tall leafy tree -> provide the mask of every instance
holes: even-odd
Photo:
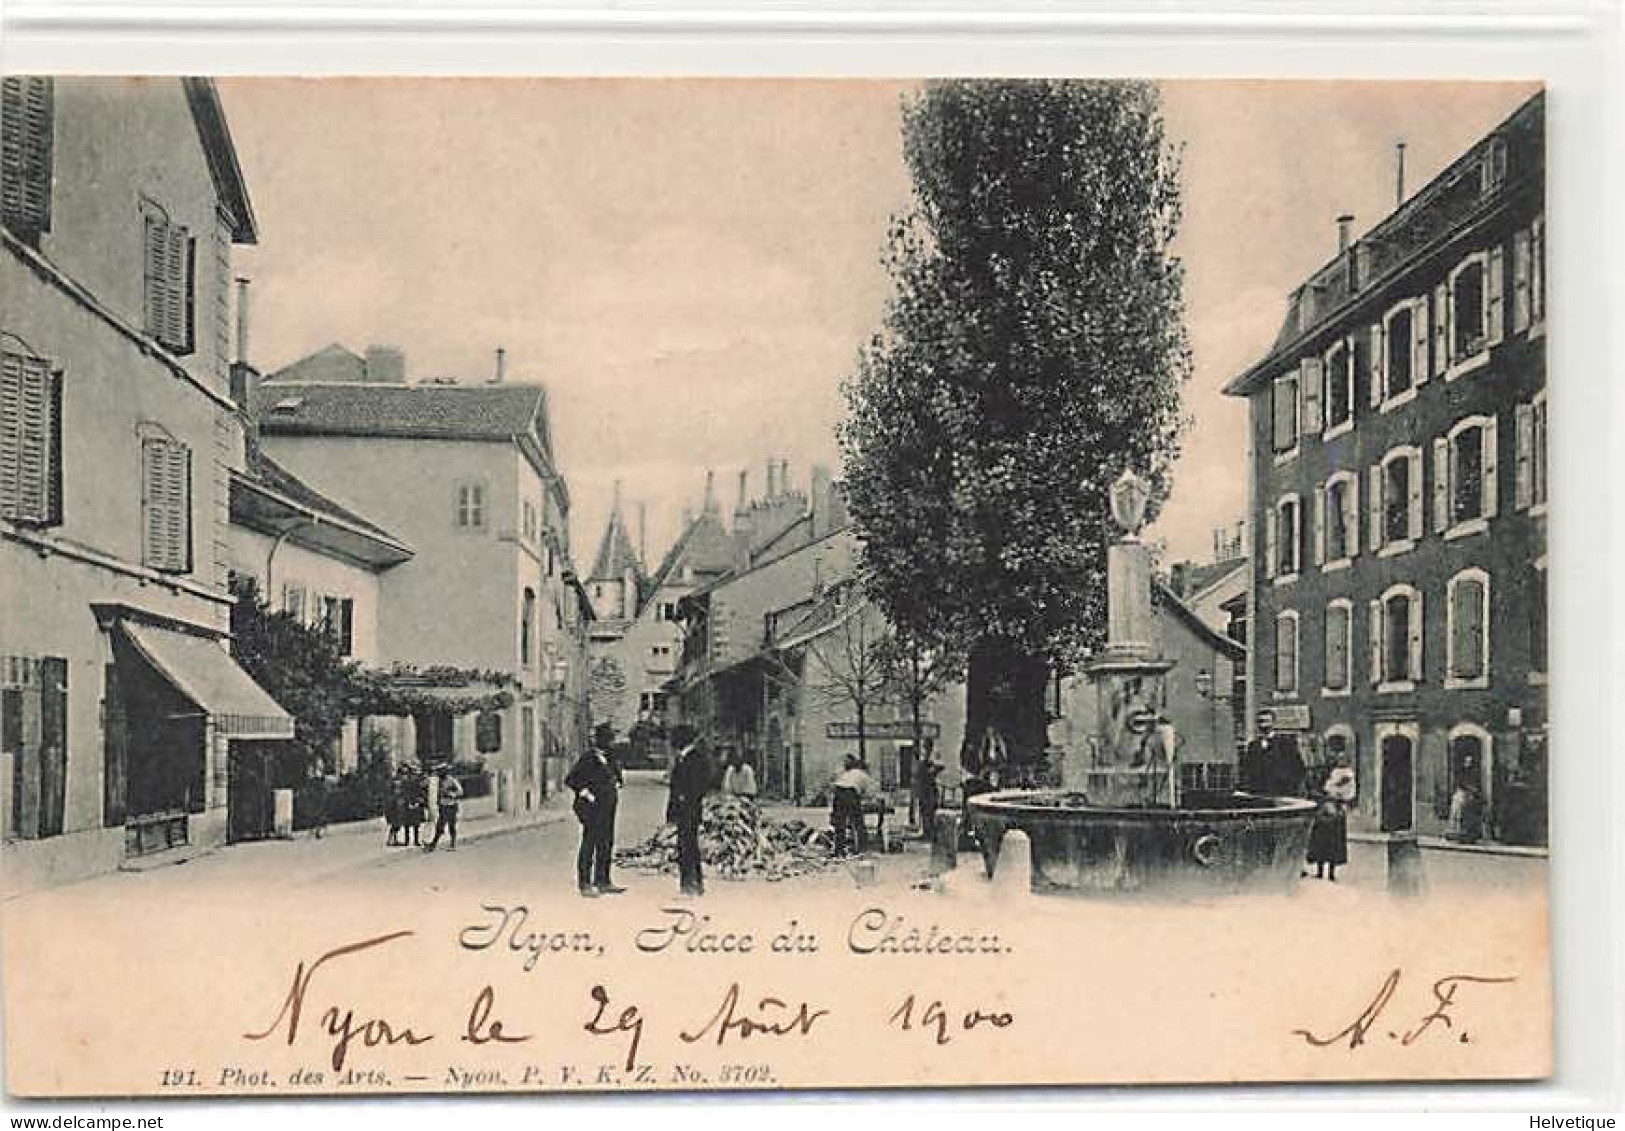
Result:
[[[1044,689],[1051,668],[1075,663],[1100,643],[1104,628],[1104,548],[1112,536],[1106,490],[1126,467],[1151,482],[1155,515],[1184,422],[1179,395],[1190,370],[1179,261],[1169,253],[1180,217],[1177,152],[1167,139],[1156,86],[1135,81],[950,81],[931,83],[904,105],[903,142],[913,185],[913,207],[891,223],[887,259],[894,286],[882,330],[867,347],[845,388],[850,412],[841,432],[849,507],[862,540],[868,588],[901,634],[967,657],[967,731],[961,760],[974,769],[989,727],[999,732],[1013,761],[1033,761],[1047,744]]]

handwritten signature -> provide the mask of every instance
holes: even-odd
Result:
[[[1517,980],[1511,976],[1487,976],[1462,973],[1446,975],[1435,980],[1431,988],[1431,1009],[1409,1028],[1386,1028],[1380,1031],[1403,1046],[1411,1046],[1429,1032],[1456,1031],[1457,994],[1464,986],[1506,984]],[[1343,1047],[1354,1049],[1364,1044],[1384,1017],[1401,984],[1402,971],[1396,967],[1384,979],[1375,994],[1349,1024],[1336,1032],[1323,1036],[1305,1028],[1293,1029],[1292,1033],[1314,1047]],[[1469,1033],[1463,1028],[1457,1038],[1462,1044],[1470,1041]]]

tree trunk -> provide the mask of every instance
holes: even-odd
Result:
[[[1005,771],[1004,778],[1019,777],[1042,758],[1048,741],[1045,696],[1049,668],[1042,657],[1032,656],[1001,640],[982,640],[971,648],[967,675],[966,725],[960,760],[967,774],[983,770],[983,751],[989,727],[1004,739],[1006,761],[1015,772]]]
[[[866,711],[864,701],[860,698],[855,702],[858,730],[858,755],[860,761],[867,770],[866,730]]]

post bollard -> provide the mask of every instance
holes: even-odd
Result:
[[[1033,874],[1032,847],[1030,839],[1026,833],[1017,829],[1004,831],[992,880],[992,885],[996,894],[1002,897],[1011,897],[1031,894]]]
[[[932,831],[931,859],[930,870],[932,875],[943,875],[953,871],[957,866],[957,860],[960,831],[960,814],[949,811],[940,811],[935,814]]]
[[[1390,894],[1406,897],[1420,896],[1424,887],[1424,873],[1420,846],[1414,832],[1404,831],[1390,834],[1387,844],[1387,888]]]

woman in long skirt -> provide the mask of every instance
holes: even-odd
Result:
[[[1347,832],[1346,809],[1355,797],[1355,779],[1353,771],[1345,759],[1340,758],[1331,770],[1319,794],[1317,810],[1311,830],[1307,858],[1316,868],[1316,878],[1324,878],[1335,882],[1337,866],[1347,863]]]

